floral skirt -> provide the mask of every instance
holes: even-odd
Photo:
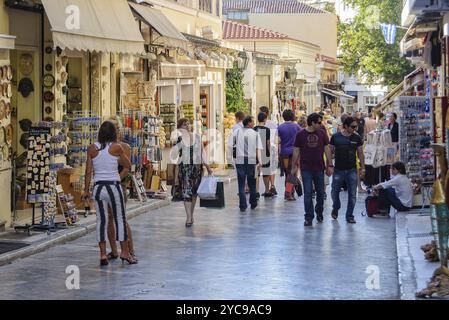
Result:
[[[192,201],[192,197],[197,197],[197,191],[201,182],[203,173],[203,169],[202,165],[194,164],[195,165],[189,164],[185,164],[181,163],[179,166],[179,180],[182,187],[182,197],[184,201],[188,202]]]

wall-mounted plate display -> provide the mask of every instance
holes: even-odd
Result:
[[[53,69],[52,65],[51,64],[47,64],[45,67],[45,69],[47,72],[51,72]]]
[[[53,48],[49,46],[48,45],[45,49],[45,53],[50,54],[53,52]]]
[[[45,109],[45,111],[47,114],[51,114],[52,112],[52,108],[49,106],[48,105]]]

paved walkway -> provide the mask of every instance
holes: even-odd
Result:
[[[237,207],[236,182],[225,185],[227,207],[223,210],[197,209],[194,227],[185,229],[185,214],[181,202],[139,216],[131,220],[136,244],[136,251],[140,260],[138,265],[123,266],[118,260],[103,268],[99,267],[98,250],[93,233],[69,243],[53,247],[45,251],[0,267],[0,299],[398,299],[399,293],[394,219],[370,219],[360,216],[363,206],[362,197],[358,202],[356,218],[357,225],[348,225],[343,218],[331,222],[330,209],[326,209],[324,223],[308,228],[303,227],[303,201],[285,202],[281,196],[270,200],[261,200],[259,209],[242,214]],[[77,265],[80,271],[80,290],[66,290],[66,267],[70,265]],[[366,284],[369,273],[379,271],[379,286]]]

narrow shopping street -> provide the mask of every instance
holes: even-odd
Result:
[[[140,215],[130,221],[134,235],[139,264],[122,266],[121,261],[113,261],[109,266],[100,268],[95,233],[66,244],[53,247],[43,252],[0,267],[1,299],[171,299],[175,300],[208,299],[399,299],[398,273],[394,219],[379,218],[369,219],[360,215],[363,210],[363,197],[359,196],[355,214],[357,225],[348,225],[341,210],[339,221],[332,221],[330,214],[331,200],[327,199],[324,223],[308,228],[303,227],[303,198],[295,202],[284,202],[282,195],[270,200],[262,199],[257,210],[242,213],[238,210],[235,181],[230,184],[225,182],[226,208],[222,210],[197,208],[193,228],[185,229],[185,216],[182,203],[173,203],[167,207]],[[70,290],[66,289],[66,267],[74,264],[80,269],[80,290]],[[379,287],[367,285],[367,279],[378,266],[380,280]],[[346,193],[342,192],[342,200],[345,205]]]

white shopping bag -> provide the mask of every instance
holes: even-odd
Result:
[[[368,165],[373,165],[375,161],[376,157],[377,148],[376,146],[371,144],[367,144],[365,147],[364,153],[365,159],[365,164]]]
[[[207,200],[212,200],[216,199],[217,182],[217,178],[212,176],[206,176],[208,177],[203,177],[197,192],[200,199]]]

